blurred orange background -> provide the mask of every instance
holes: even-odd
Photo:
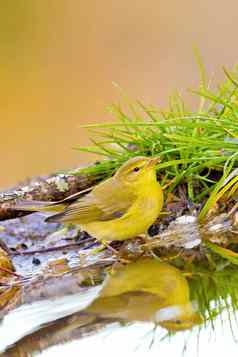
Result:
[[[195,87],[198,81],[198,72],[192,49],[194,44],[200,49],[209,74],[213,75],[216,79],[223,76],[221,66],[225,64],[228,68],[237,62],[238,49],[235,43],[238,19],[238,3],[234,0],[218,2],[214,0],[184,1],[177,2],[172,0],[104,1],[57,0],[45,1],[24,0],[2,2],[0,13],[0,44],[1,104],[0,108],[1,122],[0,158],[1,166],[0,187],[4,188],[33,175],[45,174],[58,170],[71,168],[94,158],[76,151],[71,147],[88,143],[87,132],[81,128],[80,124],[113,120],[105,109],[111,102],[118,102],[120,94],[111,83],[116,82],[133,98],[138,98],[149,104],[166,105],[168,96],[176,89],[184,93],[188,87]]]

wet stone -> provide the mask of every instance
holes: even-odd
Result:
[[[40,259],[36,257],[33,257],[32,262],[34,265],[40,265],[41,263]]]

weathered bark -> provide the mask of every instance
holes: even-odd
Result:
[[[29,212],[23,211],[14,210],[14,203],[19,199],[35,200],[48,201],[57,201],[65,198],[77,192],[88,188],[96,183],[97,179],[91,175],[83,174],[76,176],[77,175],[57,174],[53,174],[46,177],[42,177],[34,178],[26,184],[20,185],[8,191],[0,193],[0,220],[4,220],[21,217],[29,214]]]

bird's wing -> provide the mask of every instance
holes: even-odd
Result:
[[[121,217],[129,208],[134,202],[137,197],[123,185],[114,178],[110,178],[94,188],[90,193],[78,199],[74,202],[66,207],[64,211],[60,213],[47,218],[47,221],[56,222],[66,222],[89,223],[95,221],[105,221]]]

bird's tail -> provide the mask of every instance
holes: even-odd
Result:
[[[62,209],[58,211],[54,211],[54,212],[58,212],[60,213],[53,214],[55,215],[50,216],[45,219],[45,222],[52,223],[50,222],[57,223],[65,223],[63,222],[67,223],[67,217],[66,215],[66,220],[65,218],[64,220],[65,216],[64,212],[62,212],[61,213]],[[53,212],[52,210],[51,212]]]
[[[65,207],[65,205],[60,203],[54,202],[39,201],[29,200],[21,200],[17,201],[13,208],[16,210],[21,211],[40,212],[53,212],[51,213],[57,212],[61,212]]]

